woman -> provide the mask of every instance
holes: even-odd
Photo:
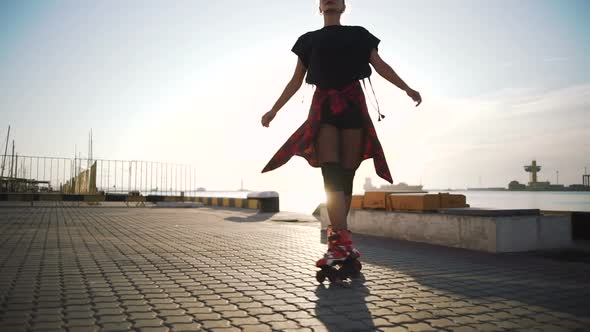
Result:
[[[328,252],[315,264],[319,267],[331,266],[347,259],[351,256],[358,257],[358,252],[354,249],[346,221],[351,202],[353,181],[356,171],[363,160],[373,158],[376,171],[379,176],[392,184],[392,180],[386,160],[369,114],[360,81],[371,76],[370,63],[379,74],[402,90],[419,105],[421,101],[420,94],[408,86],[378,54],[379,40],[362,26],[341,26],[340,19],[346,8],[345,0],[320,0],[319,10],[324,19],[324,28],[306,33],[299,37],[292,50],[299,58],[292,78],[270,111],[263,115],[260,123],[267,128],[278,112],[299,89],[306,75],[306,82],[316,86],[308,118],[278,151],[262,171],[263,173],[280,167],[295,155],[305,158],[312,167],[321,167],[327,199],[327,208],[332,230],[329,231]],[[379,121],[385,117],[379,113]]]

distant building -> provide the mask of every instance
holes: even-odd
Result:
[[[590,191],[590,186],[586,186],[582,184],[575,184],[568,186],[568,190],[573,191]]]
[[[526,186],[525,184],[521,184],[517,181],[514,180],[509,183],[508,188],[510,190],[526,190]]]
[[[552,184],[548,181],[538,181],[538,174],[541,170],[541,166],[536,164],[538,163],[534,159],[530,165],[524,166],[525,171],[531,174],[530,176],[528,185],[521,184],[517,181],[511,181],[508,186],[508,190],[521,191],[586,191],[590,191],[590,176],[586,175],[583,176],[584,183],[583,185],[577,184],[571,185],[567,187],[563,185],[559,184]],[[588,183],[586,186],[586,180]]]
[[[544,182],[540,182],[530,183],[527,189],[529,190],[536,191],[563,191],[566,187],[563,185],[552,184],[548,181]]]

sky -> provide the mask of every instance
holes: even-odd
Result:
[[[76,148],[85,151],[89,129],[93,129],[95,159],[146,160],[195,165],[200,186],[210,189],[236,189],[244,178],[244,186],[253,190],[321,191],[321,172],[297,157],[275,172],[259,173],[274,153],[305,119],[314,88],[305,84],[266,129],[260,125],[260,117],[271,108],[292,75],[297,59],[290,49],[301,34],[323,27],[315,0],[281,1],[194,0],[12,1],[0,1],[0,136],[3,142],[9,124],[20,155],[72,157]],[[447,0],[443,1],[349,0],[343,24],[364,26],[381,40],[379,53],[411,87],[421,92],[424,102],[418,109],[404,93],[376,74],[372,76],[378,101],[387,119],[378,123],[370,102],[369,107],[395,182],[420,183],[427,188],[461,188],[479,186],[506,186],[511,179],[526,182],[528,178],[522,167],[534,158],[543,166],[539,179],[555,182],[558,170],[560,184],[580,183],[585,166],[590,168],[590,21],[590,2],[583,0],[550,1],[540,0]],[[366,160],[357,172],[354,192],[361,192],[365,177],[372,177],[375,184],[386,184],[375,175],[372,160]]]

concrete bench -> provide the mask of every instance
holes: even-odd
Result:
[[[432,213],[391,212],[371,210],[351,210],[348,219],[348,225],[350,230],[355,233],[462,248],[496,253],[507,252],[520,252],[544,249],[565,248],[572,246],[572,225],[569,215],[544,215],[538,210],[504,210],[461,208],[459,209],[442,209]],[[329,222],[326,206],[321,206],[320,217],[322,228],[326,228]]]

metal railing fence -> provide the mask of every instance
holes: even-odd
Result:
[[[194,195],[198,190],[198,176],[196,168],[190,165],[136,160],[113,160],[74,158],[42,157],[36,156],[0,155],[0,192],[61,192],[64,187],[96,164],[94,177],[91,190],[100,193],[129,193],[134,192],[146,195],[168,195],[172,196],[185,195]]]

